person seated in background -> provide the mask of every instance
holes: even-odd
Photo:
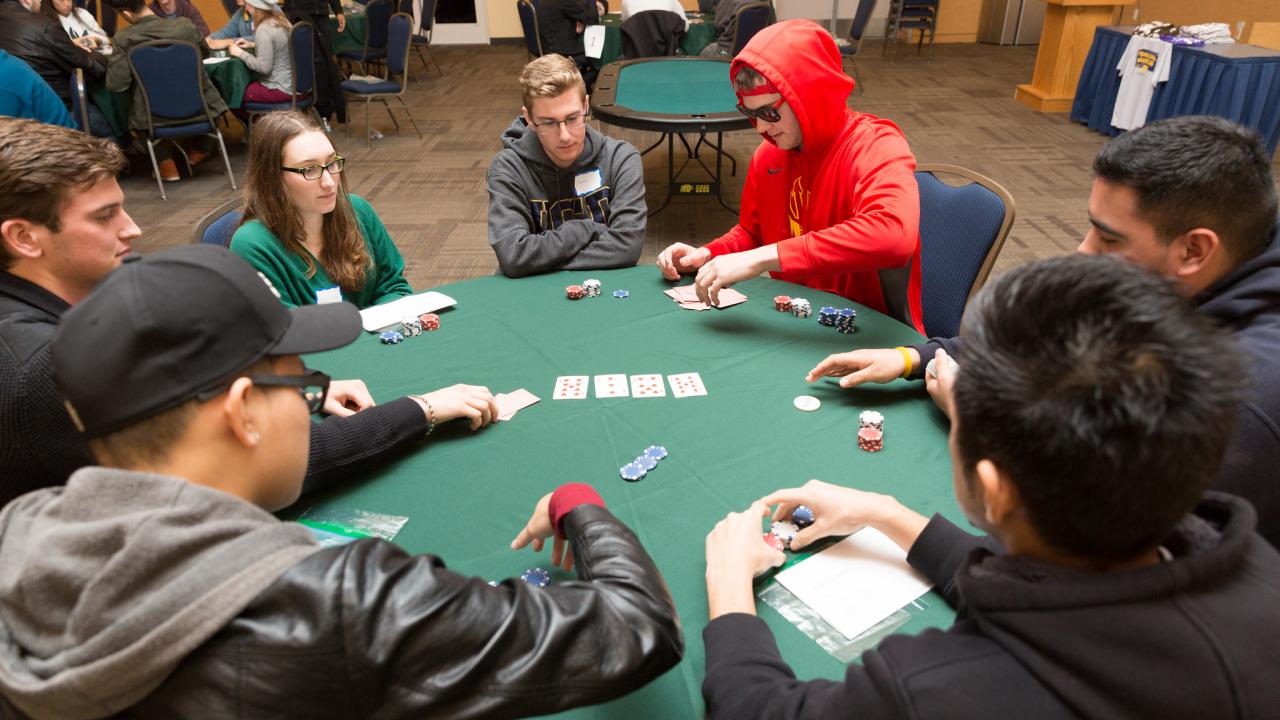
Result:
[[[362,309],[414,293],[404,276],[404,260],[368,201],[347,192],[343,159],[312,115],[296,111],[279,111],[266,114],[254,124],[246,176],[244,217],[229,246],[271,281],[285,304],[292,306],[347,301]]]
[[[585,25],[599,25],[601,17],[606,13],[607,5],[599,0],[540,0],[535,6],[538,29],[544,54],[557,54],[570,58],[578,68],[588,89],[593,85],[598,72],[586,54],[582,35]]]
[[[642,162],[639,153],[627,142],[602,135],[588,125],[589,105],[585,83],[572,61],[560,55],[546,55],[527,64],[519,76],[523,100],[522,113],[502,135],[503,150],[492,161],[486,177],[489,194],[488,233],[503,275],[516,277],[558,270],[606,269],[635,265],[642,251],[647,220]]]
[[[86,50],[74,44],[59,22],[39,12],[33,12],[17,0],[0,0],[0,49],[25,62],[41,77],[58,97],[68,111],[72,108],[70,82],[75,69],[83,70],[86,81],[103,80],[107,71],[107,59],[104,55]],[[114,138],[114,132],[108,119],[97,106],[90,102],[86,110],[89,117],[89,132],[98,137]]]
[[[30,118],[41,122],[79,130],[79,123],[73,119],[65,106],[49,86],[28,64],[0,49],[0,116],[18,118]]]
[[[689,21],[685,11],[679,0],[623,0],[621,7],[621,21],[625,23],[631,17],[642,12],[657,10],[673,12],[682,19],[687,30]]]
[[[98,464],[78,470],[62,488],[33,491],[0,511],[0,709],[4,717],[234,717],[248,708],[270,717],[459,717],[539,715],[616,698],[643,686],[678,663],[684,650],[679,621],[664,580],[635,535],[611,514],[591,485],[568,483],[541,498],[511,544],[513,551],[552,539],[552,562],[577,569],[578,580],[539,588],[515,578],[496,586],[451,571],[434,555],[413,555],[380,538],[321,549],[305,526],[271,516],[298,498],[306,468],[310,415],[323,403],[329,377],[304,367],[300,355],[342,347],[362,333],[358,313],[348,302],[286,309],[250,265],[221,247],[188,244],[123,265],[66,315],[51,348],[55,379]],[[204,302],[191,303],[191,288],[199,288]]]
[[[1240,403],[1245,360],[1231,339],[1185,303],[1174,283],[1112,258],[1075,256],[1030,263],[997,277],[974,298],[965,314],[949,441],[955,498],[966,519],[990,537],[971,536],[939,515],[927,519],[886,496],[815,481],[763,497],[744,513],[732,513],[706,537],[709,622],[704,631],[707,670],[703,689],[708,718],[960,717],[1034,717],[1145,718],[1248,717],[1280,706],[1280,641],[1280,554],[1255,533],[1255,510],[1242,498],[1211,491]],[[790,543],[795,550],[819,539],[874,527],[907,552],[907,562],[932,583],[958,615],[949,629],[888,637],[848,666],[843,682],[798,681],[779,653],[768,626],[754,614],[752,575],[783,562],[783,553],[761,541],[761,520],[772,504],[781,519],[803,503],[817,518]]]
[[[706,58],[719,59],[731,57],[735,41],[734,34],[734,19],[741,8],[749,4],[760,2],[760,0],[719,0],[714,6],[714,25],[716,33],[716,38],[701,50],[699,55]]]
[[[236,0],[237,10],[231,16],[226,25],[210,34],[205,40],[207,46],[211,49],[224,49],[237,44],[243,47],[253,42],[255,33],[253,15],[250,8],[246,5],[245,0]]]
[[[124,208],[124,197],[115,177],[126,165],[122,152],[109,142],[72,130],[25,120],[0,118],[0,506],[33,489],[63,484],[73,471],[93,462],[86,445],[72,425],[53,382],[48,348],[62,314],[90,293],[128,255],[141,232]],[[413,447],[441,424],[464,419],[473,431],[488,425],[499,413],[493,396],[486,387],[458,384],[377,404],[361,380],[332,381],[323,411],[331,416],[312,425],[305,489],[313,492],[350,477],[367,464]]]
[[[144,42],[157,40],[186,42],[195,46],[202,57],[208,55],[200,30],[186,17],[160,17],[147,7],[144,0],[105,0],[130,25],[119,30],[113,39],[115,48],[107,73],[107,88],[114,92],[132,91],[129,113],[129,128],[144,133],[149,126],[148,107],[141,84],[134,83],[128,54],[132,48]],[[199,76],[204,99],[215,119],[228,111],[226,103],[206,73],[200,72]],[[171,156],[167,143],[156,143],[155,153],[160,175],[165,182],[173,182],[180,179],[176,163]],[[186,151],[187,160],[193,165],[203,162],[213,149],[209,138],[202,137],[189,141],[191,149]]]
[[[1252,382],[1233,426],[1231,441],[1215,488],[1243,496],[1256,507],[1260,535],[1280,548],[1280,487],[1275,470],[1280,467],[1280,224],[1276,224],[1279,205],[1270,156],[1255,132],[1225,119],[1208,116],[1184,116],[1154,122],[1114,138],[1101,149],[1093,164],[1095,177],[1088,205],[1091,228],[1077,249],[1084,254],[1112,254],[1175,281],[1196,309],[1232,333],[1248,360],[1245,372]],[[946,413],[953,373],[949,362],[935,363],[934,376],[924,372],[930,358],[957,353],[962,339],[935,338],[915,346],[890,349],[862,349],[828,356],[808,373],[810,383],[824,376],[840,377],[840,387],[851,388],[866,382],[888,383],[898,378],[925,379],[927,389]]]
[[[100,52],[107,55],[111,54],[112,50],[109,39],[90,12],[84,8],[76,7],[73,0],[43,0],[40,9],[42,13],[59,21],[73,43],[86,50]]]
[[[293,82],[292,58],[289,43],[291,25],[278,6],[271,0],[247,0],[246,8],[253,14],[254,38],[254,52],[249,52],[240,45],[233,43],[228,48],[231,55],[243,61],[258,77],[245,88],[244,102],[271,103],[287,103],[291,101]]]
[[[168,19],[177,18],[186,18],[192,22],[199,32],[201,37],[207,37],[210,33],[208,26],[196,6],[189,0],[152,0],[149,6],[150,11],[159,17]]]

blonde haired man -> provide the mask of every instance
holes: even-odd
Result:
[[[586,85],[572,60],[552,53],[528,63],[520,75],[523,102],[522,113],[502,135],[503,148],[491,163],[486,179],[489,193],[489,236],[502,272],[511,278],[552,271],[613,268],[635,265],[644,243],[646,212],[642,163],[638,152],[631,144],[604,136],[587,125],[589,107]]]

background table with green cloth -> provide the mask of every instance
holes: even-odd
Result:
[[[247,66],[238,58],[230,57],[220,62],[212,63],[201,63],[229,108],[233,110],[240,108],[243,102],[244,91],[253,78]],[[128,118],[132,95],[132,90],[118,93],[109,91],[103,84],[93,83],[87,89],[87,94],[90,99],[103,113],[117,136],[123,136],[128,130]]]
[[[336,16],[329,19],[331,35],[333,39],[332,50],[335,55],[344,52],[363,52],[367,29],[367,16],[363,13],[346,13],[346,26],[344,32],[338,33]]]
[[[832,381],[805,384],[805,373],[829,353],[860,347],[891,347],[920,339],[914,331],[887,317],[858,306],[859,332],[845,336],[815,321],[818,307],[853,305],[835,296],[761,277],[735,285],[751,299],[727,310],[684,311],[661,292],[669,286],[652,266],[613,271],[562,273],[519,279],[488,277],[437,288],[457,300],[456,307],[441,312],[441,329],[388,346],[367,333],[346,349],[306,357],[306,364],[340,378],[363,377],[376,399],[385,400],[460,383],[487,385],[494,393],[526,388],[542,399],[510,420],[473,433],[457,423],[441,427],[425,444],[345,485],[302,499],[291,518],[320,502],[410,518],[394,541],[411,552],[438,554],[452,570],[490,580],[513,578],[534,565],[550,568],[549,554],[508,549],[540,497],[565,481],[589,482],[602,494],[612,512],[635,531],[668,581],[683,624],[687,655],[680,665],[640,691],[605,706],[574,711],[573,717],[694,718],[704,714],[700,691],[705,665],[701,632],[706,623],[704,538],[717,521],[777,488],[797,486],[812,478],[894,495],[926,515],[937,511],[963,523],[953,496],[946,423],[918,382],[842,390]],[[556,376],[699,372],[710,394],[695,397],[551,399]],[[841,678],[846,667],[766,605],[757,603],[785,657],[801,678]],[[857,415],[866,408],[885,413],[884,451],[869,454],[856,448]],[[640,482],[623,482],[617,470],[652,444],[663,444],[671,454]],[[939,595],[930,595],[925,610],[902,629],[910,633],[950,624],[954,615]],[[771,299],[778,294],[807,297],[816,309],[814,318],[800,319],[775,311]],[[600,277],[604,289],[601,297],[569,301],[563,289],[588,277]],[[820,397],[823,406],[812,414],[795,410],[792,399],[803,393]],[[552,581],[565,582],[574,576],[555,569]],[[611,297],[618,288],[631,292],[627,300]]]
[[[698,16],[702,22],[691,20],[687,30],[681,38],[680,47],[685,55],[695,56],[716,38],[713,13]],[[594,67],[600,68],[620,58],[622,50],[621,45],[621,13],[610,13],[601,18],[601,23],[605,28],[605,39],[601,58],[592,60]]]

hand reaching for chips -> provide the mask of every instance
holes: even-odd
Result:
[[[814,522],[797,533],[791,544],[791,550],[799,550],[824,537],[848,535],[867,525],[876,527],[905,549],[909,548],[927,523],[927,519],[905,508],[893,497],[840,486],[813,479],[798,488],[789,488],[776,491],[757,502],[765,506],[777,506],[772,513],[773,520],[789,520],[796,507],[803,505],[811,509],[815,517]]]

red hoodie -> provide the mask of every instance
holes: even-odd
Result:
[[[799,121],[803,140],[800,150],[780,150],[767,136],[753,155],[743,192],[739,225],[706,246],[713,257],[776,243],[781,271],[770,273],[773,278],[835,293],[894,317],[922,332],[919,197],[914,175],[915,159],[900,129],[893,122],[850,110],[846,104],[855,82],[843,72],[839,51],[828,32],[809,20],[791,20],[771,25],[758,33],[732,62],[730,78],[743,65],[749,65],[776,86]]]

